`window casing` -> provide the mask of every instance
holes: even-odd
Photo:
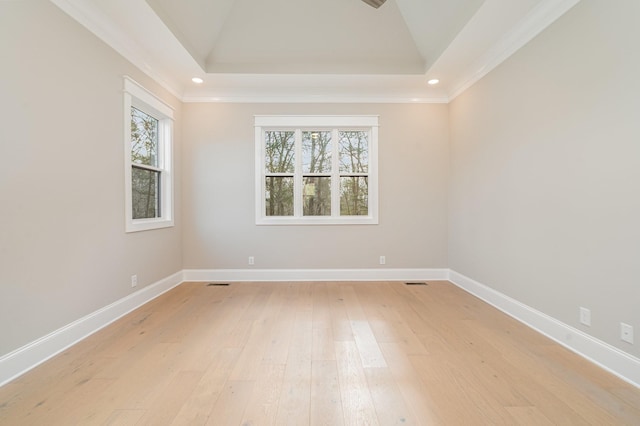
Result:
[[[256,223],[260,225],[337,224],[378,224],[378,197],[377,158],[378,116],[255,116],[256,173]]]
[[[174,226],[173,213],[173,188],[172,165],[173,110],[133,80],[124,77],[124,123],[125,181],[125,232],[134,232]]]

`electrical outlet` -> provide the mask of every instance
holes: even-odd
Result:
[[[380,256],[379,260],[379,264],[381,265],[385,265],[386,264],[386,260],[385,256]]]
[[[580,323],[587,326],[591,326],[591,313],[589,309],[582,307],[580,307]]]
[[[633,331],[633,327],[630,325],[624,323],[620,323],[620,327],[621,339],[622,340],[631,344],[635,343],[634,342]]]
[[[137,286],[138,281],[137,278],[137,274],[136,276],[135,274],[131,276],[131,286],[132,288]]]
[[[254,256],[249,256],[248,259],[248,264],[250,265],[254,265],[255,261]]]

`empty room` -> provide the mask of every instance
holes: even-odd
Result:
[[[441,425],[547,424],[640,425],[640,304],[640,2],[634,0],[0,0],[0,425]]]

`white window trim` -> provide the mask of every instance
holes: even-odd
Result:
[[[125,177],[125,232],[135,232],[170,227],[174,226],[173,179],[173,109],[132,79],[124,76],[124,151]],[[161,201],[161,216],[157,218],[141,219],[133,219],[132,196],[131,128],[131,110],[132,106],[159,120],[159,155],[161,175],[160,189]]]
[[[255,215],[256,225],[373,225],[378,224],[378,116],[370,115],[344,116],[289,116],[255,115],[255,178]],[[332,216],[302,216],[300,205],[294,204],[294,216],[266,216],[264,150],[264,130],[293,130],[302,128],[307,129],[319,128],[330,129],[365,129],[370,131],[369,152],[369,166],[368,181],[369,187],[368,202],[368,216],[344,216],[334,215],[336,210],[339,213],[339,194],[332,190]]]

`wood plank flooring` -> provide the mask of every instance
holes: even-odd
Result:
[[[233,283],[228,287],[186,282],[0,389],[0,425],[476,425],[543,425],[547,424],[640,425],[640,390],[607,373],[447,282],[439,281],[423,286],[408,286],[399,282]]]

